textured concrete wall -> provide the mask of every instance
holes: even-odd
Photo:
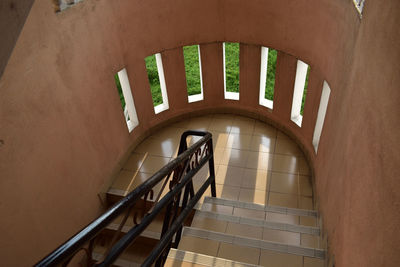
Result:
[[[394,138],[400,132],[395,124],[398,96],[396,87],[399,77],[393,74],[398,70],[398,3],[387,0],[384,5],[384,21],[377,0],[367,1],[365,17],[361,23],[351,1],[307,0],[294,1],[190,0],[165,1],[115,0],[86,0],[59,14],[54,13],[51,1],[36,0],[0,82],[0,139],[4,141],[0,148],[0,212],[4,215],[0,227],[3,237],[0,242],[1,252],[6,265],[31,265],[95,217],[101,209],[97,195],[107,183],[129,147],[155,127],[170,119],[194,112],[216,110],[241,112],[268,121],[289,132],[303,147],[316,173],[317,193],[331,241],[331,252],[335,254],[339,266],[377,266],[384,259],[371,251],[374,246],[381,252],[385,247],[384,241],[367,245],[369,237],[398,241],[387,230],[369,235],[368,229],[383,228],[387,222],[398,222],[398,195],[390,188],[399,188],[394,164],[399,161]],[[201,44],[205,101],[188,104],[185,92],[185,74],[181,45]],[[276,99],[273,112],[258,105],[259,76],[261,45],[279,49],[276,82]],[[155,116],[143,58],[157,52],[162,52],[170,109]],[[223,100],[222,41],[241,42],[240,69],[240,101]],[[291,98],[297,56],[312,67],[302,129],[290,121]],[[113,77],[115,73],[126,66],[140,123],[130,135],[125,123]],[[333,90],[317,157],[314,153],[311,141],[324,78]],[[388,215],[375,221],[368,221],[372,215],[383,211]],[[374,110],[370,108],[373,101],[382,102]],[[363,246],[352,247],[359,242],[364,242]],[[388,249],[387,256],[395,250]]]

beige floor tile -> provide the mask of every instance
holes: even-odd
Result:
[[[208,178],[210,174],[209,171],[209,166],[210,165],[206,164],[194,175],[193,179],[193,183],[196,184],[202,185]],[[214,168],[217,173],[218,166],[220,165],[216,165]]]
[[[243,176],[241,187],[244,188],[261,190],[266,191],[268,190],[268,185],[271,174],[270,172],[264,170],[250,169],[245,169]]]
[[[290,173],[294,174],[298,174],[299,166],[299,157],[297,156],[282,155],[278,154],[274,154],[272,167],[272,171]]]
[[[244,175],[245,169],[243,168],[230,166],[220,165],[216,176],[216,183],[221,184],[239,187],[241,186]]]
[[[190,146],[194,144],[199,141],[202,137],[203,136],[190,136],[187,138],[187,142],[188,146]]]
[[[249,149],[252,151],[257,151],[270,153],[274,153],[276,140],[277,139],[266,136],[260,135],[253,135],[252,138]]]
[[[129,191],[135,179],[135,172],[125,170],[121,170],[115,179],[111,187],[111,188],[125,191]]]
[[[208,230],[218,232],[224,233],[226,230],[227,224],[229,224],[225,221],[216,220],[209,218],[198,216],[197,216],[193,219],[191,227],[194,227]]]
[[[224,133],[212,131],[211,130],[213,142],[213,147],[216,148],[225,148],[227,144],[229,135],[229,133]]]
[[[277,138],[275,152],[277,154],[297,155],[300,156],[304,155],[296,143],[290,139],[282,138],[284,139],[280,138],[278,140]]]
[[[226,146],[226,147],[235,149],[248,150],[250,149],[251,139],[252,141],[252,135],[244,134],[230,133],[228,139]]]
[[[303,257],[298,255],[284,253],[280,253],[267,250],[261,250],[260,261],[259,265],[267,267],[303,267]]]
[[[211,211],[216,213],[223,214],[232,215],[233,213],[233,207],[227,206],[217,205],[209,203],[204,203],[202,206],[202,210],[207,211]]]
[[[246,217],[258,219],[265,219],[265,213],[264,211],[247,209],[238,208],[234,208],[233,211],[233,215],[241,217]]]
[[[209,126],[209,130],[221,132],[228,133],[231,131],[232,119],[225,119],[217,118],[213,118]]]
[[[324,260],[315,258],[308,257],[304,257],[304,267],[324,267]]]
[[[255,123],[254,132],[253,134],[256,135],[261,135],[266,137],[275,138],[277,137],[277,130],[272,126],[260,121],[256,121]]]
[[[160,140],[167,140],[169,139],[175,141],[179,143],[181,136],[186,129],[182,128],[178,128],[171,126],[170,127],[166,127],[158,130],[153,134],[152,134],[150,138]],[[184,123],[187,124],[188,124],[188,122]]]
[[[135,152],[140,153],[148,153],[148,155],[157,156],[167,157],[171,157],[175,155],[178,151],[179,146],[179,142],[177,140],[169,139],[161,140],[152,138],[148,138],[138,146],[135,150]]]
[[[302,209],[313,210],[314,208],[313,201],[312,197],[305,197],[301,196],[299,199],[299,208]]]
[[[129,190],[130,191],[131,191],[138,186],[144,182],[154,174],[138,172],[134,180],[131,184]],[[157,184],[153,187],[154,197],[155,199],[161,189],[162,185],[165,180],[164,180]],[[168,188],[165,190],[165,194],[167,192]]]
[[[232,123],[231,133],[250,134],[250,135],[254,133],[255,120],[253,119],[248,118],[240,116],[236,116]]]
[[[262,170],[271,170],[271,169],[273,165],[272,159],[273,161],[273,155],[268,153],[260,152],[256,152],[250,151],[252,152],[248,152],[248,158],[246,164],[246,168]]]
[[[188,236],[183,236],[179,244],[178,249],[183,250],[194,252],[211,256],[217,256],[218,251],[219,243],[218,241],[210,240],[199,238]]]
[[[286,223],[291,224],[299,224],[299,216],[284,214],[277,213],[267,212],[266,219],[267,217],[267,221],[278,222]]]
[[[306,234],[301,234],[301,245],[305,247],[315,248],[319,248],[319,236],[312,235]]]
[[[128,159],[123,166],[123,169],[126,170],[135,172],[139,169],[146,157],[146,155],[141,153],[132,153],[129,157]]]
[[[176,260],[171,258],[167,258],[167,259],[164,265],[166,267],[205,267],[208,265],[204,265],[196,263],[189,262]]]
[[[284,173],[280,173],[272,172],[271,182],[271,186],[270,190],[274,192],[284,193],[289,194],[298,194],[299,192],[299,187],[298,176],[296,175]]]
[[[315,217],[307,216],[300,216],[300,225],[307,226],[317,226],[317,219]]]
[[[147,156],[140,169],[140,172],[150,173],[154,173],[158,171],[167,164],[170,160],[170,158],[169,157],[151,156]]]
[[[204,117],[197,117],[191,118],[189,123],[188,128],[191,130],[207,130],[211,122],[211,119],[208,117],[202,116]]]
[[[260,249],[241,246],[230,244],[225,243],[221,243],[219,248],[218,257],[219,257],[231,260],[236,261],[253,264],[258,264],[260,252]]]
[[[299,180],[300,190],[301,195],[306,196],[312,197],[313,196],[312,191],[311,177],[307,176],[299,176]]]
[[[246,167],[247,160],[249,156],[249,151],[228,148],[224,150],[224,153],[220,163],[222,164],[220,165],[226,165],[240,167]]]
[[[263,235],[263,240],[293,245],[300,245],[300,233],[296,233],[292,232],[284,231],[269,229],[264,228]]]
[[[261,227],[252,226],[248,225],[241,224],[229,222],[226,229],[226,233],[229,234],[237,236],[241,236],[245,237],[259,239],[261,235],[262,237],[263,228]]]
[[[268,192],[266,191],[251,189],[241,188],[240,191],[239,197],[239,201],[244,202],[254,203],[264,205],[266,205],[268,200]]]
[[[296,195],[284,194],[280,193],[270,192],[269,196],[269,200],[268,204],[274,206],[280,206],[292,208],[298,208],[298,198]]]
[[[238,200],[240,191],[240,187],[236,187],[227,185],[216,184],[216,191],[217,197],[218,197],[225,199],[234,200]]]
[[[221,162],[223,158],[225,148],[221,148],[217,147],[218,148],[214,148],[214,163],[215,165],[219,165]]]

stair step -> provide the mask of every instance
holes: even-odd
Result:
[[[256,267],[260,265],[249,264],[225,259],[188,251],[185,251],[177,249],[171,249],[168,255],[168,259],[164,266],[170,267],[175,266],[183,266],[182,262],[190,263],[190,266],[205,266],[210,267],[214,266],[239,267]]]
[[[230,244],[235,246],[239,246],[251,248],[267,250],[298,255],[323,259],[325,258],[325,251],[321,249],[312,248],[295,245],[292,245],[269,241],[239,236],[223,233],[206,230],[190,227],[184,227],[183,234],[184,237],[193,237],[197,239],[195,242],[198,242],[198,239],[208,240],[213,241]],[[183,238],[179,246],[180,249],[185,249],[185,242]],[[203,253],[199,251],[192,251],[201,253]],[[210,249],[212,245],[211,246],[206,249]],[[211,256],[217,256],[216,254]]]
[[[162,215],[157,216],[153,222],[146,228],[146,230],[142,232],[140,236],[149,238],[154,239],[159,239],[162,230],[163,222],[163,218],[164,214],[160,214]],[[114,222],[109,224],[106,228],[108,230],[112,231],[116,231],[120,225],[120,223],[125,215],[120,215]],[[134,225],[133,219],[132,215],[130,216],[129,216],[125,224],[122,228],[121,231],[123,233],[127,233]]]
[[[266,229],[270,229],[284,231],[313,235],[318,236],[320,235],[320,229],[316,227],[304,226],[300,225],[269,221],[264,220],[238,216],[225,214],[220,214],[213,212],[207,211],[197,210],[195,216],[193,220],[192,225],[200,218],[207,218],[230,223],[234,223],[258,227],[262,227]]]
[[[143,262],[154,248],[157,242],[157,241],[144,238],[145,237],[139,237],[131,244],[128,247],[117,259],[111,266],[132,267],[141,266]],[[92,255],[93,259],[98,261],[103,260],[106,252],[110,245],[111,238],[107,238],[102,241],[98,240],[96,241]]]
[[[238,201],[219,198],[209,197],[204,198],[204,203],[214,204],[224,206],[228,206],[236,208],[240,208],[244,209],[260,211],[276,213],[292,215],[300,216],[304,216],[317,217],[319,212],[313,210],[309,210],[301,209],[276,206],[263,205],[252,203]]]
[[[112,267],[113,266],[124,267],[138,267],[142,265],[139,263],[133,262],[130,260],[124,259],[120,257],[113,263]],[[104,259],[104,255],[100,253],[92,253],[93,260],[98,261],[100,261]]]

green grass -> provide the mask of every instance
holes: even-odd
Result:
[[[302,102],[300,114],[303,115],[304,107],[307,93],[308,83],[310,68],[310,66],[308,66],[307,71],[305,84],[304,89],[302,100]]]
[[[190,46],[187,46],[183,47],[184,58],[186,77],[187,89],[189,97],[191,95],[201,94],[200,68],[199,63],[198,45],[194,45]]]
[[[118,75],[117,73],[114,77],[117,88],[120,98],[121,105],[123,110],[125,109],[125,105],[126,105],[122,90],[122,89]]]
[[[272,101],[273,99],[274,93],[275,77],[276,69],[277,55],[277,51],[273,49],[268,49],[268,56],[267,75],[265,93],[265,98]]]
[[[239,52],[240,54],[239,47],[239,43],[225,43],[225,60],[226,82],[226,91],[229,92],[239,92]]]
[[[148,79],[150,84],[151,93],[153,101],[153,105],[156,106],[163,103],[160,84],[158,71],[156,62],[155,55],[153,55],[145,58],[146,67],[148,75]]]

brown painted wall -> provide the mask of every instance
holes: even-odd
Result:
[[[400,74],[400,1],[373,1],[366,1],[363,17],[358,32],[350,77],[344,91],[333,91],[329,105],[316,163],[316,177],[317,191],[325,219],[325,223],[336,258],[336,266],[400,266],[400,233],[399,229],[400,221],[400,152],[400,126],[399,122],[400,108]]]
[[[17,41],[19,34],[22,29],[29,12],[34,0],[19,0],[17,1],[13,0],[7,1],[3,0],[5,1],[0,1],[0,34],[1,38],[0,45],[0,77],[1,77],[6,66],[9,58]]]
[[[271,122],[290,133],[303,147],[315,171],[317,191],[330,239],[330,251],[335,254],[339,266],[377,266],[384,259],[372,252],[373,245],[365,241],[372,237],[395,243],[390,229],[371,234],[370,229],[381,229],[400,220],[397,212],[399,197],[391,188],[399,188],[394,164],[400,160],[394,149],[399,131],[395,123],[398,97],[396,87],[399,77],[394,75],[398,68],[398,5],[394,0],[379,4],[377,0],[368,0],[364,19],[361,24],[351,1],[308,0],[290,1],[254,0],[180,0],[172,1],[152,0],[145,1],[133,0],[88,0],[56,15],[49,0],[36,0],[0,82],[0,139],[5,142],[0,147],[0,212],[5,215],[0,224],[0,230],[3,234],[0,244],[2,259],[8,265],[31,265],[95,217],[101,209],[97,195],[107,183],[128,149],[155,127],[174,117],[197,112],[215,110],[244,113]],[[279,49],[276,95],[273,112],[258,105],[259,59],[261,45]],[[155,116],[143,58],[157,52],[162,53],[171,108]],[[204,85],[204,101],[188,104],[185,93],[185,76],[181,46],[200,43]],[[240,84],[240,101],[223,100],[222,41],[241,42]],[[307,98],[302,129],[289,120],[296,56],[311,65],[310,92]],[[130,135],[124,121],[113,75],[125,66],[128,72],[140,124]],[[317,158],[311,142],[323,79],[328,81],[332,90],[326,121]],[[382,209],[388,215],[373,221],[367,221]],[[380,252],[386,247],[384,241],[373,244]],[[371,108],[372,98],[380,103],[373,112]],[[382,255],[393,256],[394,249],[388,249]],[[384,10],[386,20],[381,20],[380,10]],[[363,246],[352,247],[359,242],[364,242]],[[375,89],[382,86],[385,94]]]

